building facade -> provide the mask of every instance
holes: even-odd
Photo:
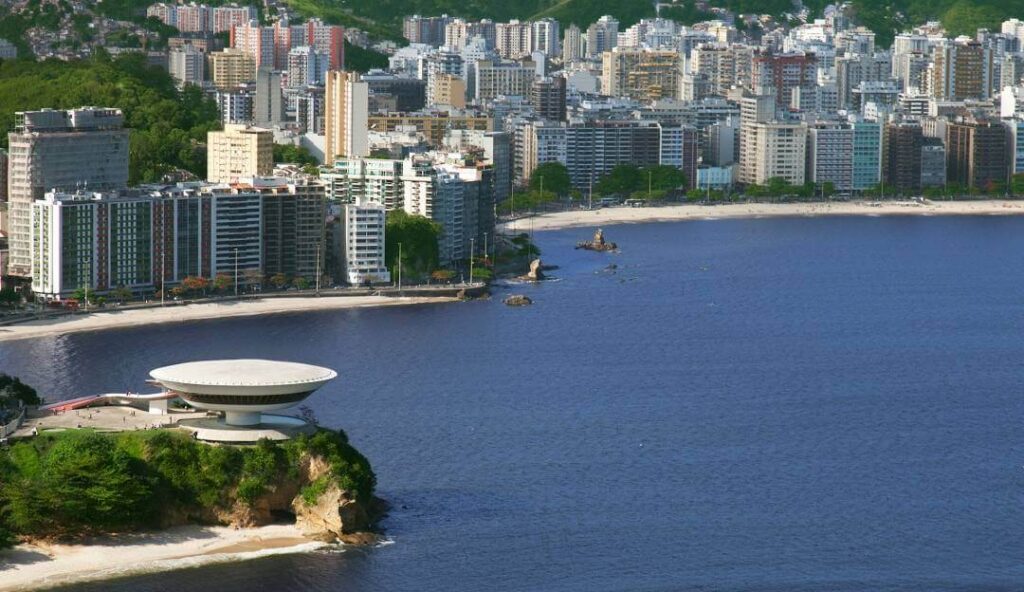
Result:
[[[122,127],[123,117],[119,109],[83,108],[66,111],[47,110],[15,113],[14,131],[8,134],[8,214],[10,259],[8,273],[18,276],[28,276],[31,268],[31,204],[47,191],[55,189],[72,190],[79,187],[93,191],[116,190],[126,186],[128,179],[128,130]]]

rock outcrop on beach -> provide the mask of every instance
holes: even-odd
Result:
[[[617,244],[613,242],[606,242],[603,233],[603,229],[598,229],[594,235],[593,240],[589,241],[582,241],[576,244],[576,249],[580,249],[604,252],[605,251],[614,251],[618,249]]]

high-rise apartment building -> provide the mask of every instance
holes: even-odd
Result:
[[[1009,131],[1000,121],[980,115],[969,115],[955,118],[946,125],[947,181],[960,184],[971,189],[990,189],[993,185],[997,186],[1007,183],[1010,159],[1009,142]]]
[[[121,287],[139,291],[151,289],[153,284],[153,260],[152,203],[145,196],[121,195],[117,192],[51,191],[31,204],[31,246],[30,251],[33,294],[46,299],[67,298],[80,289],[102,292]]]
[[[837,191],[841,193],[851,192],[853,188],[853,128],[838,122],[816,123],[808,127],[806,150],[807,155],[806,176],[807,180],[821,187],[828,183]]]
[[[302,46],[291,49],[289,53],[287,70],[288,74],[287,83],[288,88],[302,88],[306,86],[323,84],[326,78],[329,62],[327,54],[320,52],[309,46]]]
[[[495,28],[496,32],[495,49],[501,57],[508,59],[518,59],[529,56],[532,50],[532,23],[513,20],[506,23],[496,23]]]
[[[560,25],[557,20],[550,18],[544,18],[531,23],[531,47],[532,51],[538,51],[543,53],[549,58],[555,58],[560,57],[562,52],[561,45],[561,38]]]
[[[756,95],[774,95],[777,107],[787,109],[791,103],[793,89],[800,87],[811,91],[817,84],[817,57],[810,53],[800,53],[780,54],[763,52],[755,55],[752,62],[752,88]]]
[[[683,63],[679,53],[675,51],[660,51],[631,48],[616,48],[603,54],[602,59],[602,90],[605,95],[616,97],[626,97],[637,100],[646,101],[668,98],[678,98],[683,68]]]
[[[466,84],[461,78],[454,74],[438,74],[431,77],[429,93],[432,98],[432,104],[436,106],[447,106],[460,109],[465,107],[466,103]]]
[[[180,4],[159,3],[148,6],[146,13],[147,17],[155,17],[164,23],[174,27],[184,33],[196,32],[209,33],[217,33],[231,30],[233,26],[242,24],[259,17],[255,6],[239,6],[235,4],[213,7],[196,3]]]
[[[72,190],[78,188],[96,191],[113,190],[126,186],[128,179],[128,131],[122,127],[123,117],[120,110],[85,107],[66,111],[47,110],[15,113],[14,131],[8,134],[8,153],[9,275],[28,276],[31,268],[31,204],[49,190]]]
[[[368,85],[361,81],[357,73],[332,70],[328,72],[325,93],[325,162],[332,162],[339,158],[368,156],[369,152],[368,139]]]
[[[921,147],[921,175],[920,187],[944,187],[947,181],[946,150],[942,140],[938,138],[925,137]]]
[[[477,102],[489,101],[501,96],[514,96],[529,97],[536,71],[531,62],[519,63],[498,63],[487,60],[482,60],[476,63],[475,98]]]
[[[191,45],[186,45],[168,52],[168,71],[180,87],[190,84],[201,86],[205,75],[206,54]]]
[[[249,124],[253,123],[254,99],[254,93],[250,87],[239,87],[228,91],[217,91],[216,97],[221,123],[225,125],[230,124]]]
[[[700,155],[700,132],[695,128],[688,125],[659,125],[660,137],[659,165],[670,166],[681,170],[685,177],[688,189],[694,187],[696,181],[698,162]]]
[[[587,55],[592,57],[601,55],[605,52],[610,51],[617,46],[619,29],[619,24],[618,20],[610,16],[606,15],[588,27],[586,35],[586,49]]]
[[[566,89],[565,78],[558,76],[538,78],[533,81],[530,93],[530,101],[535,113],[542,118],[554,121],[562,121],[566,119]]]
[[[975,41],[959,42],[944,41],[933,48],[931,69],[929,79],[931,96],[946,100],[982,99],[990,97],[992,91],[993,55],[991,49]]]
[[[349,204],[364,202],[370,202],[382,205],[388,210],[402,209],[404,194],[402,182],[403,161],[394,159],[344,158],[336,160],[331,168],[322,170],[320,180],[327,188],[328,198],[335,202]]]
[[[268,67],[260,67],[257,71],[255,88],[254,92],[253,119],[255,125],[268,128],[279,125],[283,122],[285,114],[280,72],[273,71]]]
[[[322,276],[329,273],[325,263],[328,247],[326,240],[325,224],[327,205],[324,188],[321,184],[302,180],[279,178],[258,178],[251,181],[252,186],[262,197],[262,272],[265,277],[280,274],[292,278],[302,277],[314,285],[318,272]]]
[[[454,20],[446,15],[438,17],[424,17],[417,14],[403,18],[403,36],[411,43],[420,43],[437,47],[443,44],[445,40],[445,26]]]
[[[226,49],[221,51],[208,54],[212,82],[217,89],[226,90],[234,89],[244,83],[256,81],[256,68],[255,61],[249,53],[236,49]]]
[[[923,140],[923,133],[919,123],[912,121],[903,121],[887,123],[885,133],[885,153],[884,174],[885,184],[891,187],[903,190],[915,191],[920,188],[921,176],[921,152]]]
[[[273,131],[266,129],[234,124],[224,125],[224,131],[208,131],[207,152],[207,177],[210,182],[219,183],[236,183],[243,179],[269,175],[273,168]]]
[[[781,178],[793,185],[802,185],[805,181],[806,162],[805,157],[806,133],[803,124],[772,122],[750,123],[743,120],[741,134],[741,146],[738,179],[740,183],[764,185],[772,178]]]
[[[580,28],[573,22],[565,31],[562,46],[562,58],[564,63],[580,60],[586,55],[586,50],[585,46],[586,38]]]
[[[386,207],[379,203],[366,200],[355,203],[348,203],[342,206],[342,253],[341,262],[343,267],[344,281],[352,285],[386,284],[392,280],[385,261],[385,243]]]
[[[231,28],[230,46],[247,52],[254,57],[257,67],[268,66],[276,70],[287,69],[289,52],[296,47],[308,46],[327,56],[329,67],[332,71],[344,68],[344,28],[336,25],[328,25],[317,19],[311,19],[301,25],[291,25],[286,18],[282,18],[273,25],[263,26],[256,20]]]
[[[574,187],[585,191],[592,182],[596,182],[619,164],[631,164],[642,167],[659,164],[661,154],[661,132],[658,125],[652,122],[622,121],[594,121],[583,124],[566,126],[565,131],[565,163]]]

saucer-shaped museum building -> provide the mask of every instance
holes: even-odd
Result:
[[[337,376],[335,370],[301,363],[253,359],[231,360],[213,360],[190,362],[158,368],[150,372],[153,381],[179,396],[190,405],[199,409],[224,412],[226,424],[237,426],[256,426],[262,422],[262,413],[287,408],[298,404],[319,388]]]

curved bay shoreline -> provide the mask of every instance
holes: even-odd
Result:
[[[332,297],[324,296],[192,303],[183,305],[170,305],[160,308],[130,309],[110,309],[99,312],[32,321],[0,327],[0,342],[87,331],[92,331],[148,325],[233,317],[250,316],[317,310],[329,310],[455,302],[457,298],[442,296],[417,296],[405,297],[371,296]]]
[[[1024,201],[1007,200],[960,201],[871,201],[784,203],[735,203],[708,205],[688,204],[642,207],[614,207],[591,210],[571,210],[562,212],[544,213],[502,224],[501,230],[522,232],[528,229],[539,231],[618,224],[701,220],[781,217],[919,215],[1024,215]]]

